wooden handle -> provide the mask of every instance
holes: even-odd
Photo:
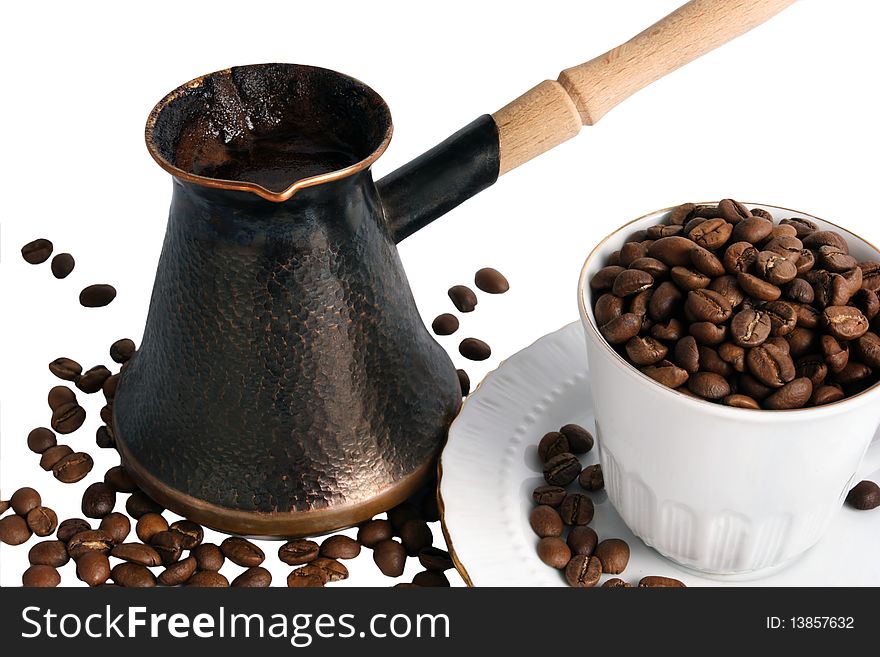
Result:
[[[625,43],[590,61],[562,71],[557,81],[544,81],[492,115],[499,129],[501,175],[576,135],[583,125],[592,125],[618,104],[642,88],[704,54],[759,25],[792,4],[796,0],[692,0]]]

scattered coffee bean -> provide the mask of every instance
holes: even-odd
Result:
[[[82,372],[82,366],[74,360],[63,357],[52,361],[49,365],[49,370],[57,377],[64,380],[74,381],[79,377]]]
[[[571,528],[567,538],[567,543],[570,548],[573,555],[584,555],[588,557],[592,556],[598,543],[598,537],[595,531],[591,528],[584,525]]]
[[[581,466],[577,457],[570,453],[561,453],[551,458],[544,464],[543,473],[546,482],[551,485],[560,486],[566,486],[579,476],[581,470]]]
[[[580,493],[569,493],[563,500],[559,508],[559,514],[564,524],[576,526],[590,524],[594,515],[594,506],[592,500],[588,497]]]
[[[220,573],[215,571],[198,571],[190,577],[185,586],[189,587],[210,588],[226,588],[230,586],[228,579]]]
[[[70,560],[65,543],[59,540],[48,540],[37,543],[30,548],[28,555],[28,560],[31,565],[46,565],[58,568],[62,567]]]
[[[265,559],[265,555],[261,549],[255,544],[241,537],[234,536],[224,539],[221,544],[220,548],[225,557],[234,563],[241,566],[248,567],[252,567],[259,566]]]
[[[27,440],[28,447],[33,453],[41,454],[50,448],[56,446],[57,442],[55,434],[49,428],[40,427],[32,430],[28,435]]]
[[[393,535],[393,528],[391,522],[387,520],[371,520],[360,527],[357,534],[357,539],[359,543],[365,547],[372,548],[381,542],[390,539]]]
[[[566,580],[570,586],[574,587],[583,588],[593,587],[599,582],[602,571],[600,561],[595,557],[580,554],[576,554],[570,560],[565,569],[565,574]]]
[[[336,559],[352,559],[358,556],[361,550],[361,545],[355,540],[342,534],[338,534],[325,539],[321,544],[319,552],[320,556]]]
[[[115,445],[115,440],[109,427],[105,426],[100,426],[96,432],[96,443],[99,448],[113,448]]]
[[[560,432],[552,431],[544,435],[538,445],[538,454],[540,459],[544,462],[557,455],[571,452],[568,438]]]
[[[605,539],[597,545],[593,554],[598,558],[601,564],[603,573],[616,574],[622,573],[625,569],[628,563],[630,556],[630,549],[627,543],[620,539],[612,539]]]
[[[225,556],[221,550],[217,545],[210,543],[203,543],[192,551],[192,556],[196,557],[198,569],[204,571],[219,571],[225,562]]]
[[[160,556],[162,564],[167,567],[179,560],[182,554],[181,539],[179,534],[169,531],[161,531],[151,537],[150,544]],[[199,563],[199,570],[219,570],[224,560],[223,555],[214,544],[201,545],[192,552]],[[198,551],[203,547],[214,548],[202,552]],[[217,568],[212,567],[218,563]]]
[[[463,369],[459,369],[456,371],[458,378],[463,398],[470,394],[470,389],[471,383],[468,375]]]
[[[133,493],[138,490],[137,486],[123,466],[112,466],[105,474],[104,479],[104,483],[111,487],[115,491],[121,493]]]
[[[94,464],[92,458],[87,454],[83,452],[75,452],[63,457],[52,466],[53,476],[63,483],[74,483],[84,478],[92,469]]]
[[[111,285],[105,284],[94,284],[85,288],[80,292],[79,299],[80,304],[84,307],[90,308],[103,307],[108,305],[115,299],[117,292],[115,288]]]
[[[128,517],[122,513],[114,512],[103,517],[100,522],[99,529],[105,531],[111,538],[114,545],[122,544],[129,535],[131,531],[131,523]]]
[[[413,584],[420,587],[449,587],[450,585],[448,578],[440,571],[425,570],[416,574],[413,579]]]
[[[325,586],[328,580],[325,571],[315,566],[309,564],[293,570],[287,577],[287,586],[293,588],[320,588]]]
[[[449,553],[445,550],[431,546],[422,548],[419,552],[418,558],[421,565],[427,570],[440,572],[454,568],[454,564]]]
[[[32,533],[25,519],[18,515],[8,515],[0,519],[0,542],[11,546],[23,544],[31,537]]]
[[[63,458],[73,453],[73,451],[68,445],[57,445],[47,449],[42,453],[40,461],[40,467],[46,471],[51,471],[55,465]]]
[[[318,557],[320,549],[318,544],[314,541],[303,539],[296,539],[283,544],[278,551],[279,559],[284,563],[290,565],[300,565],[308,563],[312,561]],[[390,523],[388,525],[388,539],[391,536]],[[362,545],[367,545],[362,541],[360,541]]]
[[[170,526],[169,531],[178,537],[178,541],[182,549],[187,550],[192,550],[202,543],[204,536],[204,529],[198,524],[188,520],[180,520],[173,522]]]
[[[137,491],[130,496],[126,502],[126,512],[133,518],[138,519],[147,513],[155,513],[160,514],[164,511],[163,507],[153,500],[142,491]]]
[[[170,565],[162,571],[158,577],[158,583],[164,586],[178,586],[184,584],[195,573],[197,566],[197,562],[194,556],[190,556]]]
[[[763,402],[763,408],[770,410],[784,410],[801,408],[807,404],[811,398],[813,393],[813,385],[809,378],[802,377],[793,379],[768,397]]]
[[[15,513],[21,516],[26,516],[33,509],[39,507],[42,503],[40,494],[34,489],[30,487],[22,487],[15,491],[10,498],[9,502],[11,507]]]
[[[456,285],[448,290],[448,295],[452,302],[459,312],[466,313],[472,312],[475,308],[478,302],[475,293],[469,287],[462,285]]]
[[[90,485],[83,494],[81,509],[85,517],[100,519],[112,512],[116,502],[116,493],[111,487],[102,482],[97,482]]]
[[[62,405],[53,411],[51,422],[51,426],[53,430],[60,434],[69,434],[80,428],[86,419],[86,413],[84,409],[75,402],[71,402]]]
[[[404,571],[407,556],[406,551],[402,544],[392,539],[386,539],[374,546],[373,557],[374,561],[382,573],[389,577],[399,577]]]
[[[114,546],[111,551],[110,556],[129,562],[140,564],[149,567],[153,567],[161,565],[162,559],[158,552],[153,548],[147,545],[140,543],[123,543]]]
[[[387,517],[394,531],[398,533],[405,523],[411,520],[419,517],[418,513],[414,505],[408,502],[405,502],[393,508],[387,512]]]
[[[580,474],[578,478],[579,485],[585,490],[593,492],[600,490],[604,487],[604,479],[600,463],[594,465],[586,466]]]
[[[532,510],[529,517],[529,523],[536,535],[542,538],[554,536],[557,537],[561,535],[563,530],[563,520],[558,511],[552,507],[545,505],[539,505]]]
[[[428,524],[422,518],[415,518],[404,523],[399,532],[400,539],[409,556],[416,556],[422,548],[432,545],[433,541],[433,534]]]
[[[98,365],[84,372],[77,380],[75,385],[82,391],[88,394],[96,393],[101,390],[105,381],[111,376],[111,372],[103,365]]]
[[[674,578],[659,576],[645,576],[639,582],[638,587],[641,588],[669,587],[674,588],[684,588],[686,584]]]
[[[51,566],[45,565],[32,565],[22,574],[22,584],[24,587],[45,588],[53,588],[59,586],[61,579],[57,569]]]
[[[308,565],[322,570],[325,574],[328,582],[334,582],[343,580],[349,578],[349,572],[346,566],[334,559],[323,557],[319,557]]]
[[[533,500],[536,504],[549,506],[554,508],[559,506],[566,494],[565,488],[559,486],[543,485],[536,488],[533,492]]]
[[[620,578],[611,578],[605,582],[602,586],[602,588],[633,588],[633,585]]]
[[[28,527],[36,536],[45,537],[50,535],[55,532],[58,524],[57,515],[52,509],[43,506],[39,506],[30,510],[27,514],[26,519]]]
[[[145,543],[149,543],[154,536],[161,532],[168,531],[169,526],[165,518],[160,513],[150,512],[143,515],[137,520],[135,532],[139,539]]]
[[[113,567],[111,571],[111,577],[114,582],[119,585],[128,588],[147,588],[156,586],[156,578],[145,566],[133,563],[120,563]]]
[[[849,491],[846,498],[847,504],[856,509],[861,510],[870,510],[880,506],[880,487],[876,482],[865,480],[860,482]]]
[[[488,344],[483,341],[476,338],[466,338],[459,344],[459,353],[467,359],[477,361],[482,361],[488,359],[491,355],[491,349]]]
[[[30,264],[40,264],[46,261],[51,255],[53,251],[53,243],[47,239],[39,238],[24,245],[21,249],[21,253],[24,260]]]
[[[272,581],[271,573],[266,569],[259,566],[248,568],[238,576],[231,582],[231,586],[235,588],[265,588],[270,586]]]
[[[110,346],[109,353],[110,356],[113,361],[120,364],[127,362],[134,354],[136,350],[135,343],[130,339],[124,338],[116,341]]]
[[[56,537],[61,541],[67,543],[75,535],[92,529],[90,524],[86,520],[79,518],[71,518],[65,520],[60,523],[56,532]]]
[[[76,563],[76,567],[77,577],[86,584],[91,587],[102,585],[110,578],[111,572],[109,560],[107,556],[100,552],[87,552],[80,557]]]
[[[50,265],[53,276],[57,279],[64,279],[72,272],[75,266],[75,261],[72,255],[68,253],[62,253],[55,256],[52,260]]]
[[[448,313],[444,313],[436,317],[432,323],[432,330],[437,335],[443,336],[450,335],[456,332],[460,326],[458,318],[454,315]]]
[[[88,552],[100,552],[105,555],[109,553],[113,545],[112,537],[106,532],[102,530],[87,530],[78,533],[71,537],[67,542],[68,553],[72,559],[77,560],[84,554]]]
[[[120,374],[114,374],[106,379],[102,387],[102,392],[105,398],[109,401],[114,399],[119,379]]]
[[[495,269],[489,268],[482,268],[476,272],[474,281],[477,288],[490,294],[501,294],[507,292],[510,288],[509,283],[505,277]]]
[[[558,537],[546,537],[539,540],[537,546],[537,552],[540,559],[547,565],[557,569],[564,569],[568,564],[571,559],[571,550],[564,540]]]

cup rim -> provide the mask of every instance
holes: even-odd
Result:
[[[670,212],[678,205],[651,211],[627,222],[608,234],[591,250],[582,267],[578,283],[578,306],[582,324],[588,332],[616,361],[634,380],[653,384],[661,395],[699,410],[707,410],[707,405],[722,415],[731,414],[740,420],[757,420],[767,418],[769,412],[776,416],[798,414],[798,419],[809,419],[845,411],[849,407],[861,406],[880,394],[880,381],[859,393],[825,405],[793,409],[753,409],[729,406],[684,394],[649,377],[623,358],[607,341],[601,334],[586,304],[586,292],[588,287],[587,272],[591,264],[603,251],[603,247],[612,239],[635,224],[655,215]],[[832,222],[802,211],[760,202],[742,202],[749,207],[759,206],[816,219],[856,238],[873,249],[880,260],[880,248],[859,235]],[[695,203],[699,205],[718,205],[717,201]]]

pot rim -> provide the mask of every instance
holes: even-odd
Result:
[[[278,64],[252,64],[222,69],[201,75],[179,86],[164,96],[154,107],[149,114],[145,128],[145,139],[148,151],[159,166],[176,178],[186,182],[210,188],[249,192],[271,202],[285,202],[300,190],[310,187],[342,179],[368,169],[387,149],[393,133],[393,125],[387,104],[381,96],[370,87],[356,78],[326,68],[295,64],[280,64],[286,66],[307,68],[325,71],[363,87],[375,96],[381,103],[387,114],[387,127],[382,139],[373,151],[356,163],[343,168],[297,180],[281,191],[274,192],[256,183],[245,181],[231,180],[199,175],[184,170],[176,166],[161,155],[158,151],[154,137],[154,129],[159,116],[164,109],[174,101],[195,89],[202,86],[207,79],[219,75],[230,75],[233,69],[269,66]]]
[[[719,415],[733,414],[734,419],[757,421],[773,417],[803,420],[807,421],[825,415],[831,415],[844,412],[851,407],[864,405],[880,395],[880,381],[856,394],[828,404],[804,408],[775,410],[734,407],[685,395],[654,380],[643,373],[614,350],[601,334],[586,301],[589,290],[588,271],[594,260],[606,251],[605,247],[610,240],[638,223],[655,216],[660,217],[678,206],[671,206],[650,212],[625,223],[604,237],[591,251],[582,267],[578,282],[578,305],[581,322],[588,340],[592,340],[608,352],[628,375],[637,382],[653,384],[660,394],[694,409],[705,410],[707,404]],[[880,248],[861,236],[835,223],[805,212],[771,204],[755,202],[743,202],[746,206],[768,208],[818,220],[859,240],[870,248],[880,257]],[[717,201],[696,203],[698,205],[717,205]]]

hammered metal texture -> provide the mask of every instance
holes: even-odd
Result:
[[[115,400],[115,424],[127,450],[149,473],[177,491],[226,508],[259,513],[321,510],[369,500],[436,456],[462,399],[451,359],[429,334],[419,316],[368,170],[341,180],[303,190],[285,203],[273,203],[244,192],[208,189],[175,180],[171,210],[141,347],[122,374]]]

